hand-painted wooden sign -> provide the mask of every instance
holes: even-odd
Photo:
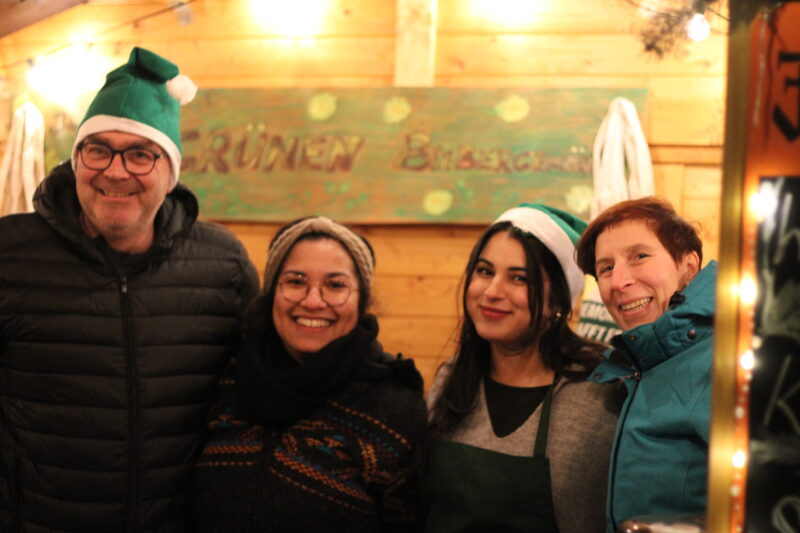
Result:
[[[284,221],[311,214],[324,214],[338,220],[357,223],[446,222],[485,223],[510,206],[523,201],[547,203],[587,218],[591,193],[592,143],[612,98],[623,95],[643,110],[646,96],[645,89],[535,89],[371,88],[367,89],[220,89],[200,91],[195,101],[183,108],[182,131],[184,162],[181,178],[201,199],[201,214],[206,218],[269,221]]]
[[[181,178],[199,197],[202,216],[207,218],[282,222],[310,214],[321,214],[350,223],[411,223],[416,222],[487,223],[503,210],[520,202],[539,202],[562,208],[588,220],[592,190],[592,144],[611,100],[619,95],[632,100],[642,114],[646,98],[646,89],[526,89],[388,88],[332,89],[290,89],[202,89],[193,102],[182,108],[182,140],[184,157]],[[46,155],[49,168],[70,156],[76,125],[63,111],[44,107],[47,120]]]

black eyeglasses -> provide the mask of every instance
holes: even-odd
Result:
[[[347,302],[352,292],[357,290],[352,287],[348,277],[340,275],[336,275],[325,279],[319,286],[319,290],[322,300],[332,307],[337,307],[342,305]],[[280,294],[287,300],[294,303],[299,303],[306,299],[311,288],[311,284],[307,277],[298,273],[288,273],[279,280],[278,286]]]
[[[158,159],[166,153],[156,153],[145,148],[133,147],[122,150],[115,150],[104,144],[93,142],[82,142],[77,146],[84,165],[88,168],[94,170],[106,170],[111,164],[116,155],[120,154],[124,167],[129,174],[143,175],[152,171]]]

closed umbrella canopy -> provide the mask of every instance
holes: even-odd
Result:
[[[0,215],[5,215],[33,211],[33,195],[38,185],[44,178],[44,121],[41,113],[33,103],[26,102],[15,111],[6,149],[0,167]]]

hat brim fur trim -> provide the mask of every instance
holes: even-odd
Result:
[[[138,135],[158,144],[168,154],[171,168],[170,191],[176,184],[179,177],[182,158],[177,146],[169,137],[159,130],[146,124],[123,117],[118,117],[107,115],[95,115],[83,122],[78,130],[72,150],[71,162],[73,171],[76,171],[78,159],[77,148],[81,141],[93,134],[110,131],[118,131]]]
[[[575,247],[567,233],[545,212],[531,207],[517,207],[508,210],[500,215],[493,223],[508,221],[517,228],[535,236],[554,254],[561,266],[568,284],[573,306],[581,296],[584,286],[584,275],[578,266],[575,259]]]

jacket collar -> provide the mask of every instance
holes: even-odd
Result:
[[[619,377],[633,370],[647,371],[700,341],[712,335],[712,329],[715,303],[715,285],[718,264],[715,260],[705,266],[682,292],[684,298],[671,306],[656,321],[627,330],[613,338],[611,342],[613,348],[605,353],[606,360],[598,368],[596,373],[605,375],[603,381],[615,377]],[[621,363],[626,360],[628,368],[622,368]]]
[[[57,233],[69,242],[70,246],[90,260],[101,263],[105,263],[107,256],[102,249],[107,246],[102,238],[92,239],[83,232],[79,220],[81,209],[76,190],[75,176],[68,161],[55,166],[49,176],[38,186],[33,199],[35,210],[53,229]],[[196,197],[184,185],[178,184],[167,196],[155,218],[155,234],[153,246],[143,255],[150,259],[155,259],[170,249],[175,238],[187,232],[195,221],[198,214],[198,205]]]

